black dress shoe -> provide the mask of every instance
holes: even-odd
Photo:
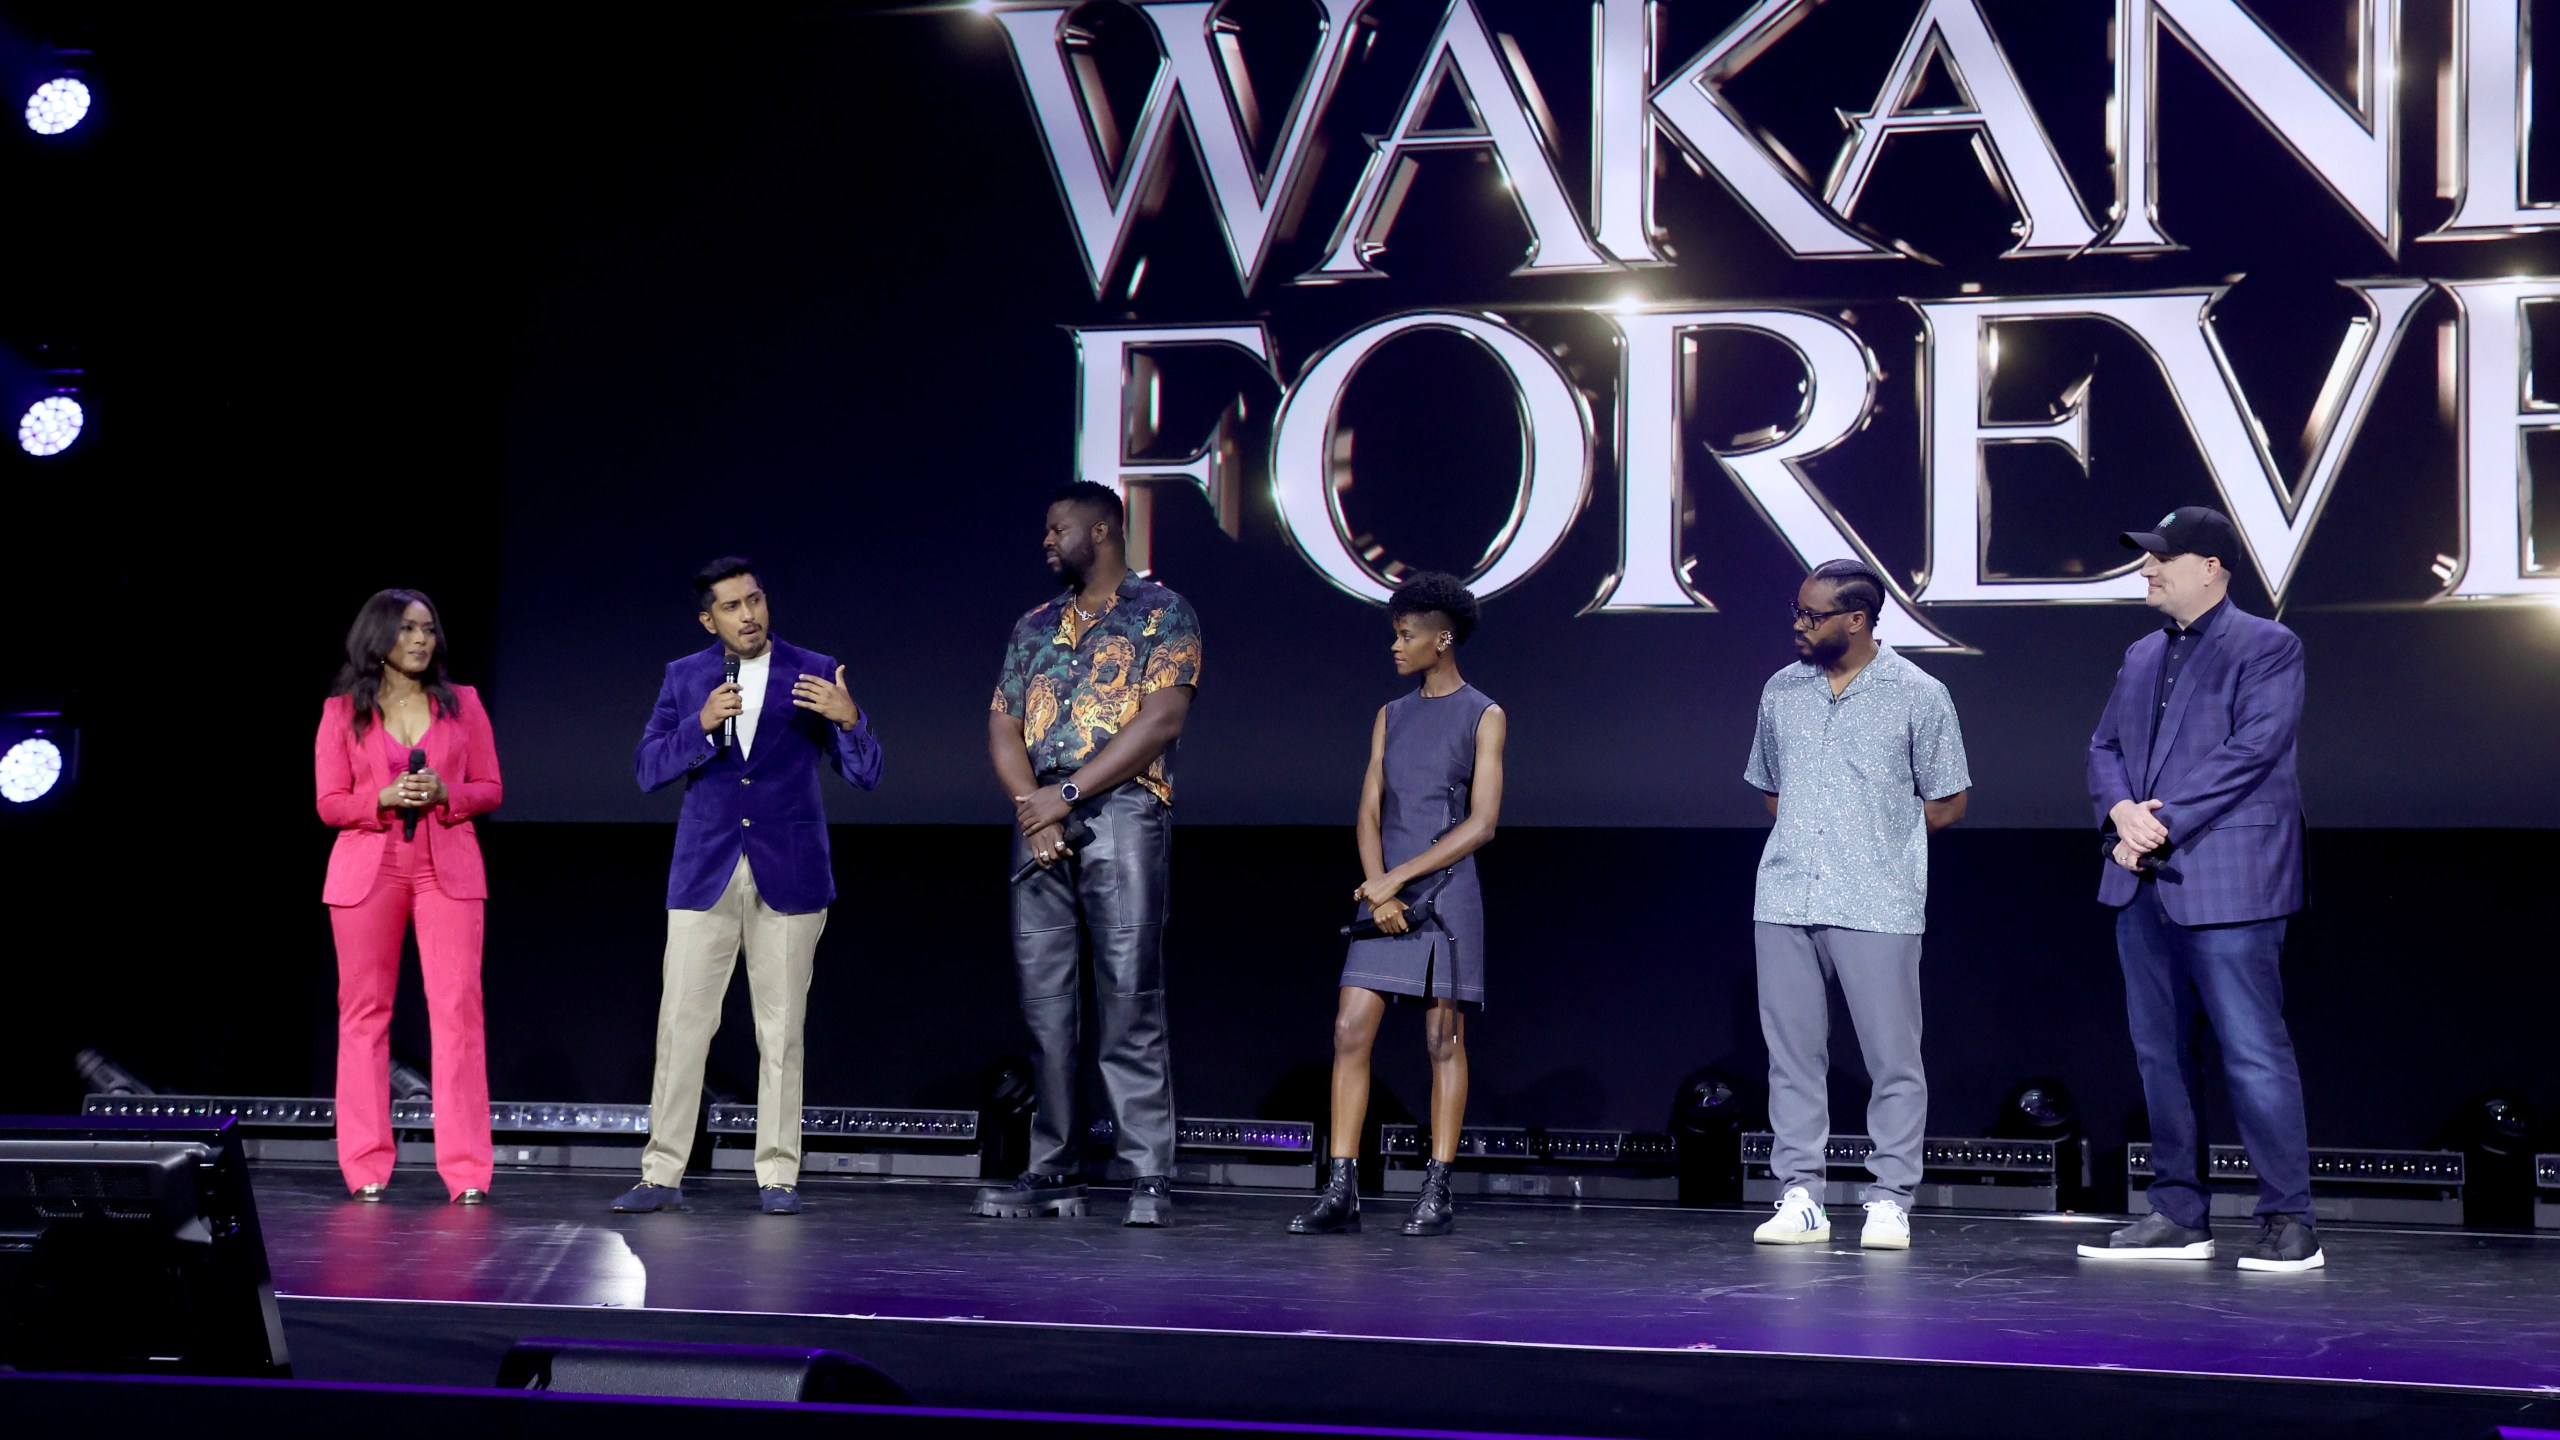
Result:
[[[381,1203],[385,1198],[387,1190],[387,1183],[374,1183],[359,1187],[351,1192],[351,1198],[364,1203]]]
[[[972,1206],[972,1214],[998,1218],[1026,1218],[1048,1215],[1063,1217],[1082,1216],[1086,1212],[1087,1186],[1067,1176],[1026,1172],[1009,1185],[981,1187]]]
[[[1450,1187],[1451,1166],[1435,1159],[1426,1164],[1421,1192],[1413,1215],[1403,1224],[1402,1233],[1408,1236],[1442,1236],[1454,1232],[1455,1209]]]
[[[1162,1175],[1141,1176],[1133,1183],[1128,1210],[1124,1218],[1124,1227],[1162,1227],[1170,1224],[1172,1207],[1169,1178]]]
[[[2081,1257],[2108,1260],[2162,1261],[2203,1260],[2212,1258],[2215,1246],[2209,1229],[2183,1227],[2156,1210],[2128,1226],[2113,1231],[2105,1244],[2080,1244],[2076,1251]]]
[[[802,1213],[802,1203],[795,1186],[769,1185],[760,1187],[759,1194],[761,1212],[767,1215],[797,1215]]]
[[[614,1213],[652,1213],[663,1210],[680,1210],[682,1206],[682,1194],[680,1186],[660,1186],[643,1181],[613,1200],[609,1208]]]
[[[2325,1259],[2316,1231],[2301,1217],[2282,1215],[2269,1217],[2263,1221],[2260,1235],[2245,1247],[2237,1263],[2242,1270],[2287,1273],[2323,1268]]]
[[[453,1195],[451,1203],[466,1206],[479,1206],[488,1204],[490,1197],[487,1189],[476,1187],[468,1187]]]
[[[1289,1225],[1290,1234],[1358,1233],[1361,1229],[1357,1185],[1357,1162],[1355,1158],[1328,1158],[1326,1183],[1315,1204],[1309,1211],[1292,1219]]]

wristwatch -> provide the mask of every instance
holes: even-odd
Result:
[[[1059,787],[1060,797],[1063,801],[1071,805],[1075,804],[1080,800],[1082,792],[1075,782],[1071,779],[1061,782]]]

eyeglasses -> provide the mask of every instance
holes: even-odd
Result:
[[[1817,627],[1829,619],[1852,612],[1856,607],[1826,611],[1809,611],[1790,602],[1787,607],[1791,620],[1791,624]]]

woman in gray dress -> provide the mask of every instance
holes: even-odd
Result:
[[[1504,711],[1460,676],[1456,652],[1477,626],[1478,603],[1454,576],[1425,573],[1400,586],[1390,601],[1395,669],[1419,685],[1378,711],[1357,820],[1357,842],[1366,878],[1354,892],[1360,918],[1382,933],[1352,942],[1341,977],[1331,1092],[1330,1154],[1325,1188],[1313,1209],[1290,1223],[1293,1234],[1341,1233],[1359,1230],[1356,1160],[1368,1100],[1372,1046],[1390,999],[1422,1002],[1432,1073],[1429,1160],[1417,1209],[1402,1228],[1406,1235],[1446,1235],[1455,1227],[1448,1172],[1457,1152],[1468,1081],[1464,1013],[1483,1007],[1483,903],[1472,854],[1495,834],[1503,783]]]

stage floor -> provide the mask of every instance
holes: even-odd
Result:
[[[299,1374],[307,1378],[486,1385],[506,1339],[528,1335],[746,1339],[833,1345],[872,1357],[931,1402],[1170,1412],[1099,1394],[1061,1399],[1050,1386],[1071,1354],[1099,1355],[1114,1332],[1151,1336],[1154,1394],[1219,1393],[1208,1376],[1165,1377],[1167,1335],[1225,1344],[1197,1355],[1234,1357],[1276,1337],[1357,1340],[1409,1370],[1422,1345],[1501,1348],[1508,1373],[1524,1373],[1525,1351],[1661,1359],[1637,1388],[1678,1392],[1700,1356],[1794,1357],[1807,1362],[1924,1362],[1933,1388],[1961,1397],[1970,1366],[2023,1367],[2048,1373],[2145,1372],[2160,1379],[2343,1382],[2370,1399],[2395,1386],[2507,1391],[2517,1417],[2551,1423],[2560,1403],[2560,1238],[2338,1226],[2324,1233],[2330,1267],[2295,1276],[2245,1274],[2230,1263],[2244,1232],[2224,1226],[2225,1257],[2212,1264],[2133,1266],[2082,1262],[2072,1251],[2110,1221],[1922,1214],[1910,1252],[1864,1252],[1855,1245],[1855,1211],[1836,1212],[1832,1244],[1777,1249],[1749,1242],[1762,1210],[1706,1211],[1476,1200],[1450,1239],[1411,1241],[1394,1232],[1403,1206],[1379,1201],[1362,1236],[1292,1237],[1282,1229],[1303,1195],[1185,1190],[1173,1228],[1142,1232],[1117,1225],[1121,1192],[1099,1189],[1084,1220],[993,1221],[967,1215],[968,1187],[947,1182],[811,1181],[802,1217],[762,1217],[743,1178],[693,1182],[684,1213],[616,1217],[603,1208],[627,1176],[502,1174],[491,1207],[450,1207],[432,1173],[403,1171],[384,1205],[349,1202],[333,1170],[266,1166],[256,1172],[256,1195]],[[1323,1404],[1329,1345],[1254,1370],[1308,1372],[1299,1395],[1253,1389],[1250,1419],[1387,1419]],[[952,1353],[1013,1358],[963,1377],[916,1348],[928,1336],[966,1338]],[[1485,1428],[1489,1417],[1421,1407],[1386,1422]],[[1636,1405],[1624,1422],[1539,1426],[1592,1433],[1653,1433]],[[1045,1334],[1058,1363],[1043,1371],[1021,1348],[1025,1331]],[[1915,1370],[1882,1387],[1910,1394]],[[2204,1389],[2195,1408],[2228,1414]]]

